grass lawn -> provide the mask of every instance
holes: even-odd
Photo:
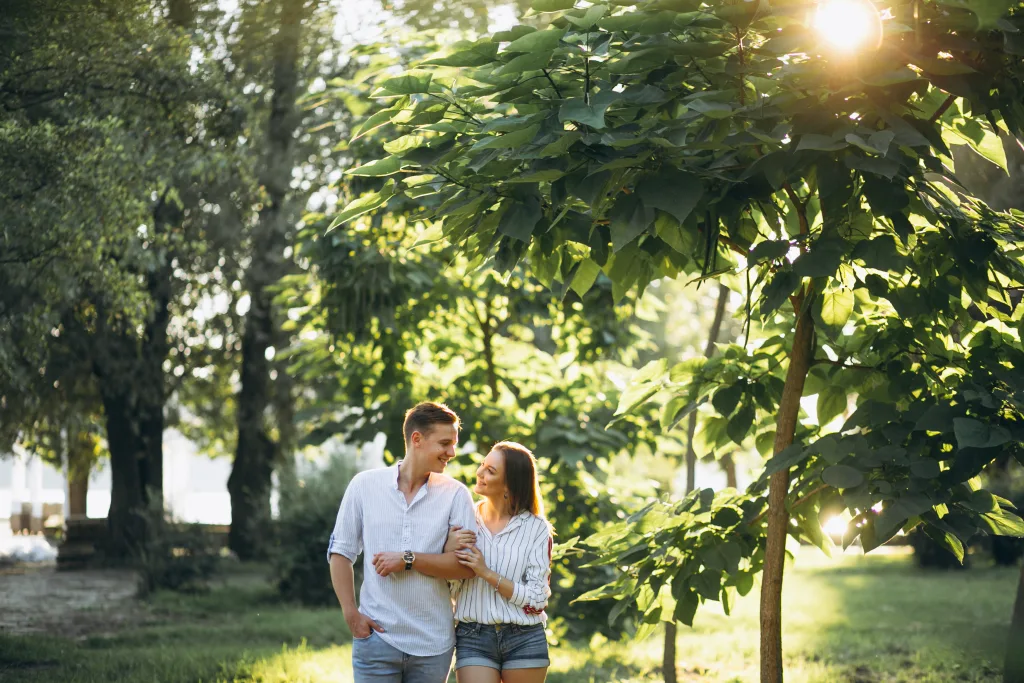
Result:
[[[1017,570],[979,568],[964,572],[937,573],[915,570],[907,556],[843,556],[829,561],[815,551],[804,551],[785,579],[784,643],[788,681],[845,681],[861,683],[880,681],[998,681],[1004,644],[1017,580]],[[160,593],[143,605],[132,625],[77,640],[47,636],[0,636],[0,679],[6,683],[200,683],[226,682],[295,683],[340,683],[351,681],[349,637],[339,609],[312,610],[277,603],[261,576],[250,571],[231,574],[206,595],[188,596]],[[757,679],[757,588],[727,617],[712,608],[699,612],[694,629],[680,629],[678,662],[682,681],[752,681]],[[574,647],[562,644],[552,648],[551,683],[661,680],[659,633],[643,643],[594,642]]]

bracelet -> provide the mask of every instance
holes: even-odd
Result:
[[[500,589],[501,581],[503,577],[499,575],[495,586],[495,589],[500,592]]]

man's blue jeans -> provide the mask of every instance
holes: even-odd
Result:
[[[373,631],[366,639],[352,639],[352,661],[355,683],[446,683],[450,671],[454,649],[442,654],[433,656],[420,656],[408,655],[388,644]]]

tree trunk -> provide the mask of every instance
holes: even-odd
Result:
[[[725,285],[719,284],[719,289],[714,316],[708,332],[708,338],[704,352],[705,357],[709,358],[713,355],[724,319],[730,290]],[[663,655],[663,674],[665,683],[676,683],[677,679],[676,670],[676,651],[677,625],[673,622],[666,622]],[[695,489],[696,454],[693,444],[696,428],[696,411],[689,414],[687,431],[686,476],[686,494]]]
[[[675,622],[665,622],[665,638],[663,652],[663,661],[662,666],[664,683],[677,683],[676,643],[678,630]]]
[[[769,499],[767,517],[767,536],[762,581],[760,613],[760,643],[761,683],[783,683],[781,615],[781,605],[786,541],[788,533],[789,517],[786,502],[790,481],[790,471],[786,469],[772,475],[769,481]],[[803,307],[805,294],[795,298],[793,305],[798,316],[792,351],[777,418],[774,451],[776,455],[793,443],[805,380],[812,361],[814,329],[809,307]],[[811,295],[809,285],[806,297]]]
[[[94,339],[94,370],[104,408],[112,481],[110,510],[108,516],[110,546],[107,550],[111,559],[126,560],[146,542],[146,529],[143,516],[146,507],[162,500],[163,470],[162,442],[166,393],[163,366],[169,350],[167,331],[171,293],[172,268],[168,262],[149,275],[147,282],[153,309],[140,341],[129,329],[110,328],[109,321],[103,321]]]
[[[732,488],[738,488],[738,482],[736,466],[735,462],[731,454],[727,454],[720,459],[721,466],[726,475],[726,486]]]
[[[267,150],[260,178],[266,194],[253,235],[253,252],[246,278],[250,301],[242,343],[241,387],[237,397],[238,438],[234,463],[228,483],[232,512],[229,546],[243,561],[260,557],[269,532],[271,479],[278,452],[278,446],[271,437],[267,418],[273,408],[274,394],[270,376],[272,361],[267,352],[274,347],[277,332],[270,288],[288,271],[284,253],[291,225],[286,205],[289,193],[294,153],[294,136],[299,120],[296,104],[299,83],[298,62],[305,3],[301,0],[281,0],[278,6],[278,31],[274,39],[273,92],[267,130]]]
[[[145,543],[145,524],[141,514],[145,507],[144,488],[140,465],[145,450],[138,435],[138,427],[133,418],[135,412],[129,392],[108,389],[105,385],[114,382],[101,381],[101,390],[106,420],[106,428],[111,468],[111,496],[108,516],[109,544],[105,551],[112,559],[126,560]]]
[[[1022,564],[1013,613],[1008,636],[1003,683],[1024,683],[1024,564]]]

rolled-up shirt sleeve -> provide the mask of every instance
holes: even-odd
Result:
[[[357,475],[350,482],[346,490],[339,508],[335,526],[331,535],[327,551],[327,561],[330,562],[331,555],[336,554],[344,556],[354,564],[356,559],[363,549],[362,540],[363,508],[360,490],[361,477]]]
[[[549,580],[550,574],[550,559],[552,543],[550,532],[545,522],[541,531],[535,538],[530,546],[526,568],[524,574],[525,581],[514,581],[513,586],[513,593],[508,602],[513,605],[522,608],[529,613],[537,613],[546,608],[551,593]]]

